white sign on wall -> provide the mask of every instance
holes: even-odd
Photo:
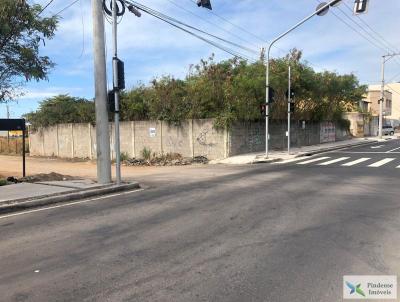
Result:
[[[149,128],[149,136],[152,137],[156,137],[156,128]]]

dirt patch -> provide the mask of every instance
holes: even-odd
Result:
[[[32,183],[36,182],[49,181],[60,181],[73,180],[80,179],[80,178],[67,175],[63,175],[58,173],[53,172],[46,174],[42,173],[28,176],[20,178],[12,177],[8,177],[6,181],[16,183],[25,182]]]

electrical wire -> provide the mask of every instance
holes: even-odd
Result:
[[[81,19],[82,29],[82,48],[81,53],[79,57],[80,58],[84,55],[85,49],[85,30],[84,19],[83,4],[82,0],[80,0]]]
[[[81,0],[76,0],[74,1],[59,11],[55,14],[54,15],[54,16],[58,16],[59,15],[66,10],[75,4],[79,1]]]
[[[46,10],[49,5],[54,2],[54,0],[50,0],[42,9],[37,15],[38,17],[41,13],[45,12],[43,11]]]
[[[232,36],[242,41],[243,42],[250,44],[258,48],[259,46],[252,42],[228,30],[221,26],[216,23],[210,21],[195,13],[176,3],[175,1],[171,0],[166,0],[168,1],[175,6],[184,11],[200,19],[205,22],[214,26],[218,28]]]
[[[388,49],[389,50],[394,53],[400,53],[399,49],[388,41],[387,41],[385,37],[377,31],[374,29],[358,15],[355,16],[362,22],[365,27],[366,27],[373,33],[381,40],[382,44],[385,44]],[[352,10],[350,6],[344,2],[344,4],[351,13],[352,11]],[[395,57],[396,62],[400,64],[400,62],[397,57],[396,59]],[[365,28],[364,27],[360,27],[363,28],[365,31]]]
[[[241,49],[248,52],[255,54],[259,54],[259,52],[254,50],[254,49],[249,48],[228,40],[212,34],[183,22],[148,7],[134,1],[126,1],[124,2],[129,2],[135,6],[140,9],[144,9],[148,12],[150,12],[170,21],[181,25],[201,33],[205,35],[207,35],[213,38],[221,41],[225,43]]]
[[[372,45],[386,52],[387,50],[373,40],[371,40],[368,36],[357,29],[349,23],[339,16],[339,15],[332,11],[332,14],[343,23],[355,32],[362,37]],[[352,18],[346,15],[350,20],[354,21]],[[357,26],[359,26],[358,22],[357,24],[356,22]],[[340,9],[337,7],[336,7],[336,8]],[[318,0],[316,1],[319,2]]]
[[[399,95],[400,95],[400,92],[395,89],[390,85],[389,84],[385,84],[385,86],[389,88],[394,92]]]
[[[221,16],[214,12],[215,11],[210,10],[209,12],[213,15],[220,19],[237,28],[243,32],[253,37],[258,40],[263,42],[264,44],[266,40],[263,38],[259,36],[258,36],[242,27],[238,25],[233,23],[229,20]],[[196,0],[187,0],[194,3],[197,5]]]
[[[182,25],[208,35],[210,36],[214,36],[203,31],[199,30],[192,26],[186,24],[174,18],[168,16],[150,8],[133,1],[124,0],[124,2],[134,5],[137,9],[141,10],[146,13],[183,31],[201,40],[234,56],[244,60],[252,62],[256,62],[256,60],[235,50],[233,50],[212,40],[208,39],[185,28],[179,25]],[[231,44],[228,40],[222,38],[216,37],[218,38],[226,43]],[[241,45],[235,46],[237,47]]]

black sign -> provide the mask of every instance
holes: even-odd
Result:
[[[0,131],[9,131],[22,130],[20,131],[26,130],[25,119],[0,119]]]

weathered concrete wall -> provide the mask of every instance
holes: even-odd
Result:
[[[261,152],[265,150],[265,122],[237,123],[229,130],[216,130],[213,125],[213,119],[205,119],[201,120],[190,120],[182,122],[178,127],[161,121],[136,121],[120,123],[120,147],[121,153],[125,153],[130,157],[141,157],[142,149],[147,148],[153,153],[179,153],[185,157],[204,156],[210,159],[217,159],[235,155],[253,152]],[[44,156],[58,156],[64,158],[96,158],[96,136],[95,127],[89,124],[62,124],[43,129],[30,133],[30,149],[31,155]],[[291,146],[297,147],[321,143],[320,131],[326,127],[319,123],[312,123],[292,122],[291,133]],[[270,125],[270,150],[281,150],[287,148],[287,139],[286,135],[287,121],[272,121]],[[334,140],[345,139],[347,133],[331,127],[330,132]],[[114,124],[110,122],[110,135],[111,157],[115,158],[114,144],[115,140],[114,133]]]
[[[213,128],[213,119],[207,119],[205,120],[190,120],[182,122],[180,126],[170,125],[166,122],[158,121],[142,121],[120,122],[120,147],[121,153],[125,153],[132,157],[140,157],[144,148],[150,149],[152,153],[178,153],[186,157],[190,157],[200,155],[206,156],[210,159],[222,158],[228,155],[226,147],[227,139],[226,131],[218,131]],[[64,158],[96,158],[96,133],[95,127],[89,124],[60,124],[53,127],[43,128],[29,134],[32,148],[30,149],[31,155],[38,156],[58,156]],[[114,149],[115,141],[115,132],[114,123],[109,124],[110,137],[111,157],[115,159],[115,153]]]
[[[227,135],[226,131],[217,131],[213,126],[213,119],[207,119],[203,120],[193,120],[193,152],[194,156],[205,156],[210,159],[214,159],[223,158],[227,156]]]
[[[341,140],[350,138],[348,133],[337,125],[327,122],[319,123],[313,122],[291,121],[291,147],[299,147],[320,144],[328,141],[327,137],[331,138],[329,141]],[[265,121],[256,122],[238,123],[229,130],[229,152],[230,156],[248,153],[265,151]],[[269,128],[270,139],[269,140],[269,150],[282,150],[287,148],[287,121],[270,121]],[[321,135],[321,129],[329,131],[328,135]]]

